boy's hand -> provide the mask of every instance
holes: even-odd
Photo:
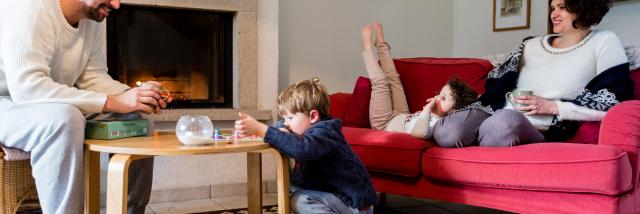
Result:
[[[268,128],[268,126],[264,124],[259,122],[252,117],[244,113],[241,112],[239,113],[240,119],[235,121],[235,128],[236,132],[240,138],[246,137],[251,135],[254,134],[260,137],[264,137],[266,132]]]

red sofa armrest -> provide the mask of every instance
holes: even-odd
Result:
[[[329,98],[330,99],[330,103],[329,114],[334,118],[340,118],[344,120],[344,115],[349,105],[349,101],[352,95],[351,93],[345,93],[339,92],[337,93],[331,94]]]
[[[602,122],[598,142],[599,145],[607,145],[617,147],[627,152],[631,163],[634,189],[638,186],[638,181],[640,178],[639,170],[640,164],[639,148],[640,149],[640,100],[632,100],[620,103],[608,111]]]

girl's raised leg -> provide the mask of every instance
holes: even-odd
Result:
[[[373,28],[373,25],[365,25],[362,29],[363,50],[362,55],[363,60],[372,85],[372,90],[369,109],[369,117],[372,128],[380,130],[384,129],[395,114],[393,110],[391,93],[389,89],[389,83],[377,61],[373,48],[371,36]]]
[[[409,113],[409,109],[403,87],[398,74],[392,58],[390,53],[390,49],[389,44],[385,42],[384,37],[382,26],[380,23],[376,22],[377,23],[372,24],[376,35],[375,39],[376,41],[377,53],[380,61],[380,65],[389,85],[391,95],[393,110],[395,114],[400,113]]]

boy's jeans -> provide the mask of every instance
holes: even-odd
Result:
[[[373,214],[373,207],[361,211],[356,208],[353,208],[346,205],[337,197],[331,193],[311,190],[298,189],[292,186],[291,205],[292,211],[295,213],[321,213],[358,214]]]

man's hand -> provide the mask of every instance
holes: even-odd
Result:
[[[550,100],[537,96],[533,95],[527,96],[516,96],[514,102],[529,105],[525,107],[513,107],[517,110],[527,111],[524,115],[558,115],[559,113],[558,106],[554,101]]]
[[[268,128],[268,126],[264,124],[259,122],[252,117],[244,113],[239,113],[240,119],[235,121],[235,130],[238,135],[239,138],[250,136],[250,135],[254,134],[260,137],[264,137]]]
[[[107,100],[103,109],[103,112],[125,113],[136,111],[140,111],[146,114],[154,113],[159,113],[161,108],[166,108],[167,104],[173,100],[170,96],[165,102],[161,95],[161,84],[154,81],[147,81],[139,87],[132,88],[120,94],[107,96]]]
[[[159,105],[153,106],[151,107],[154,108],[154,113],[160,113],[162,108],[166,108],[167,104],[168,103],[172,102],[173,98],[172,94],[166,90],[162,90],[162,84],[158,82],[154,81],[147,81],[141,85],[140,88],[147,91],[152,91],[160,95],[160,99],[156,99]],[[154,98],[157,97],[154,93]]]

